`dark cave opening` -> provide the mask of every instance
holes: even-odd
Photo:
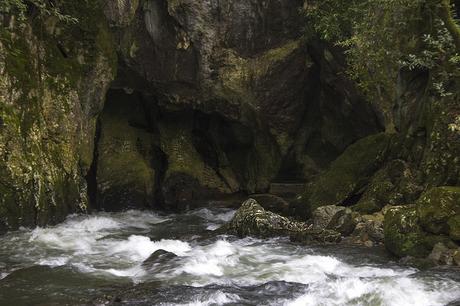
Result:
[[[92,208],[109,211],[118,211],[131,208],[150,208],[161,207],[162,203],[161,195],[157,191],[167,164],[164,153],[160,150],[157,139],[157,132],[151,122],[155,109],[149,106],[148,100],[139,92],[126,89],[111,88],[107,93],[105,105],[98,119],[93,162],[87,177],[89,197]]]
[[[97,199],[97,175],[98,157],[99,155],[97,145],[99,141],[100,137],[100,122],[99,118],[96,122],[96,128],[94,140],[93,159],[89,169],[85,177],[87,183],[88,201],[89,199],[90,208],[97,209],[95,210],[100,210]]]
[[[207,113],[197,110],[175,110],[160,106],[155,95],[134,90],[117,88],[108,90],[104,107],[98,119],[93,162],[86,176],[91,207],[96,210],[117,211],[134,208],[141,209],[181,210],[185,207],[202,206],[207,202],[229,199],[234,195],[256,193],[258,176],[265,161],[261,161],[256,150],[256,136],[251,128],[213,113]]]

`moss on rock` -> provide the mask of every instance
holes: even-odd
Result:
[[[457,214],[457,215],[450,217],[448,221],[449,231],[449,235],[451,239],[456,241],[460,241],[460,214]]]
[[[388,251],[400,257],[408,256],[419,257],[425,257],[429,255],[434,244],[433,238],[425,232],[423,230],[419,223],[419,219],[415,205],[411,205],[409,206],[399,206],[389,209],[385,215],[384,226],[385,246]]]
[[[322,229],[310,229],[307,223],[291,221],[287,218],[266,210],[254,199],[247,199],[242,205],[236,213],[232,220],[221,228],[221,231],[241,237],[249,236],[264,237],[290,236],[293,241],[305,243],[318,242],[335,242],[340,241],[341,235],[337,231]]]
[[[380,170],[374,175],[370,183],[359,202],[351,208],[356,211],[366,214],[371,214],[380,211],[385,205],[402,205],[408,203],[413,203],[418,197],[422,191],[422,187],[418,184],[416,175],[409,165],[405,162],[401,160],[394,160],[389,162]]]
[[[154,207],[155,179],[155,171],[153,167],[154,151],[154,135],[142,128],[146,123],[144,118],[136,118],[137,115],[143,113],[142,105],[135,95],[126,95],[117,90],[110,95],[100,119],[100,137],[97,150],[98,154],[97,169],[98,199],[98,207],[107,210],[115,210],[130,207]]]
[[[98,2],[62,1],[62,14],[76,18],[78,23],[66,23],[53,16],[41,15],[28,18],[23,22],[6,22],[10,16],[0,15],[1,22],[7,26],[0,28],[0,117],[2,121],[0,132],[0,210],[0,220],[10,228],[16,228],[21,225],[30,226],[59,222],[69,213],[88,208],[88,203],[85,176],[91,162],[90,157],[80,154],[92,150],[95,127],[95,116],[102,106],[106,90],[115,73],[117,61],[108,27]]]
[[[371,177],[383,163],[385,159],[389,141],[391,137],[386,134],[382,133],[380,134],[372,135],[360,140],[354,144],[347,148],[345,152],[330,165],[329,169],[311,184],[307,188],[306,192],[302,196],[301,203],[298,208],[299,212],[302,216],[307,217],[318,207],[328,205],[342,205],[349,198],[357,194],[361,189],[367,185]]]
[[[417,202],[417,210],[421,225],[427,231],[434,234],[450,234],[452,224],[452,230],[453,236],[457,236],[455,233],[459,230],[456,227],[456,217],[460,216],[460,187],[445,187],[440,187],[432,188],[423,194]]]

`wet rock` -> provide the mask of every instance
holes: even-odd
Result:
[[[298,242],[303,244],[318,243],[339,243],[342,239],[342,235],[338,232],[331,230],[321,230],[310,229],[302,231],[290,235],[290,240],[294,242]]]
[[[224,227],[227,233],[236,235],[242,237],[248,236],[265,237],[290,236],[293,241],[306,242],[336,242],[340,240],[340,233],[334,231],[321,229],[316,230],[311,228],[305,223],[292,221],[287,218],[266,210],[253,199],[249,199],[244,202],[231,221]]]
[[[452,249],[448,248],[447,246],[442,243],[438,243],[434,246],[432,251],[428,257],[428,259],[432,260],[434,263],[444,265],[455,265],[453,264],[459,265],[458,262],[460,252],[460,248]]]
[[[449,250],[445,245],[441,243],[437,243],[434,247],[428,258],[437,263],[440,263],[441,259],[441,258],[445,257],[445,253],[449,251]]]
[[[226,226],[226,228],[229,233],[237,235],[241,237],[248,236],[256,236],[267,237],[289,235],[290,233],[300,231],[309,227],[305,223],[295,222],[292,221],[287,218],[266,210],[254,199],[247,199],[238,210],[233,218]]]
[[[274,212],[283,216],[288,216],[289,214],[289,203],[282,198],[279,197],[275,195],[269,194],[254,194],[250,196],[250,197],[255,200],[266,210]]]
[[[456,241],[460,241],[460,215],[456,215],[449,218],[448,222],[449,230],[449,235],[451,239]]]
[[[166,251],[162,249],[160,249],[151,254],[147,259],[142,262],[142,266],[145,268],[150,268],[159,265],[163,264],[177,257],[177,255],[171,252]]]
[[[179,209],[184,209],[206,199],[218,198],[220,196],[231,194],[239,191],[240,185],[233,170],[225,163],[221,159],[222,153],[212,148],[208,149],[207,147],[199,149],[205,145],[197,145],[198,141],[193,133],[195,123],[193,119],[182,114],[170,115],[167,120],[163,120],[159,123],[160,141],[161,149],[165,154],[167,158],[167,168],[165,172],[162,187],[165,203],[168,208]]]
[[[411,256],[406,256],[402,258],[399,261],[400,264],[412,267],[415,267],[419,269],[424,270],[432,268],[436,266],[436,264],[431,260],[427,258],[418,258]]]
[[[460,249],[458,249],[454,252],[453,257],[453,259],[454,263],[458,266],[460,266]]]
[[[419,257],[426,257],[430,252],[432,248],[427,241],[427,233],[425,233],[419,224],[419,219],[415,205],[411,205],[409,206],[399,206],[389,209],[385,216],[384,225],[385,247],[392,253],[400,257],[408,256]]]
[[[460,231],[460,225],[457,221],[460,214],[460,187],[449,187],[439,187],[433,188],[424,193],[417,202],[417,211],[421,224],[426,231],[436,234],[451,234],[453,239],[459,238],[458,234]]]
[[[308,168],[322,169],[350,144],[367,135],[381,131],[381,127],[374,108],[359,95],[354,85],[339,72],[344,70],[345,62],[339,48],[328,48],[322,43],[314,41],[310,49],[303,38],[304,19],[301,13],[304,0],[240,1],[217,2],[188,0],[174,1],[149,1],[137,6],[138,1],[127,0],[107,5],[105,12],[120,43],[118,48],[121,65],[117,82],[121,86],[129,86],[144,92],[153,90],[159,105],[166,110],[198,111],[207,114],[218,114],[226,119],[247,126],[255,135],[253,149],[234,158],[235,163],[243,165],[243,184],[250,193],[266,192],[269,185],[280,171],[283,161],[289,169],[292,163],[301,179],[310,175]],[[332,54],[333,62],[327,61],[324,54]],[[137,8],[136,16],[132,19],[131,14]]]
[[[336,231],[346,236],[352,233],[356,225],[353,215],[351,210],[345,207],[332,205],[319,207],[312,213],[313,229],[328,229]]]
[[[362,244],[370,246],[383,243],[384,239],[383,214],[378,213],[373,215],[366,215],[361,217],[359,222],[356,226],[351,236],[351,240],[353,243]]]
[[[129,25],[132,21],[138,8],[139,4],[139,0],[115,0],[111,1],[104,1],[104,13],[111,25],[119,27]]]

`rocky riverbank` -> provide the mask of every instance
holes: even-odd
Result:
[[[340,206],[322,206],[314,210],[311,218],[304,222],[298,221],[266,210],[252,198],[244,202],[230,222],[222,227],[219,231],[242,237],[249,236],[263,238],[288,236],[292,241],[308,245],[320,243],[343,243],[370,247],[382,245],[391,253],[401,258],[402,262],[418,265],[435,265],[439,264],[460,266],[460,247],[455,236],[440,235],[440,230],[436,227],[437,233],[423,226],[423,220],[428,217],[438,219],[440,227],[444,228],[444,233],[456,233],[456,227],[447,224],[453,224],[445,220],[454,220],[459,216],[458,207],[458,202],[455,198],[456,194],[451,194],[454,190],[447,188],[439,188],[423,196],[422,200],[417,205],[401,206],[387,206],[379,212],[369,215],[362,215],[348,208]],[[442,202],[445,209],[444,214],[435,209],[437,214],[428,214],[429,204],[439,208],[438,202]],[[442,197],[439,192],[447,193]],[[427,222],[430,226],[435,222]],[[430,198],[434,193],[436,197]]]

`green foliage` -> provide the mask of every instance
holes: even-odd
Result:
[[[76,23],[77,19],[71,16],[61,13],[60,5],[58,1],[42,0],[2,0],[0,3],[0,14],[8,14],[16,16],[19,21],[22,22],[26,21],[28,12],[32,11],[40,18],[53,16],[57,18],[61,21],[69,23]]]
[[[456,33],[459,29],[454,20],[450,11],[446,12],[446,2],[449,9],[449,2],[445,0],[319,0],[307,3],[306,11],[311,29],[322,38],[344,48],[347,55],[349,65],[348,72],[370,99],[378,102],[382,105],[391,105],[395,98],[398,73],[401,68],[416,69],[428,69],[434,81],[431,89],[440,96],[450,95],[449,86],[451,80],[459,77],[459,66],[460,60],[456,46]]]

